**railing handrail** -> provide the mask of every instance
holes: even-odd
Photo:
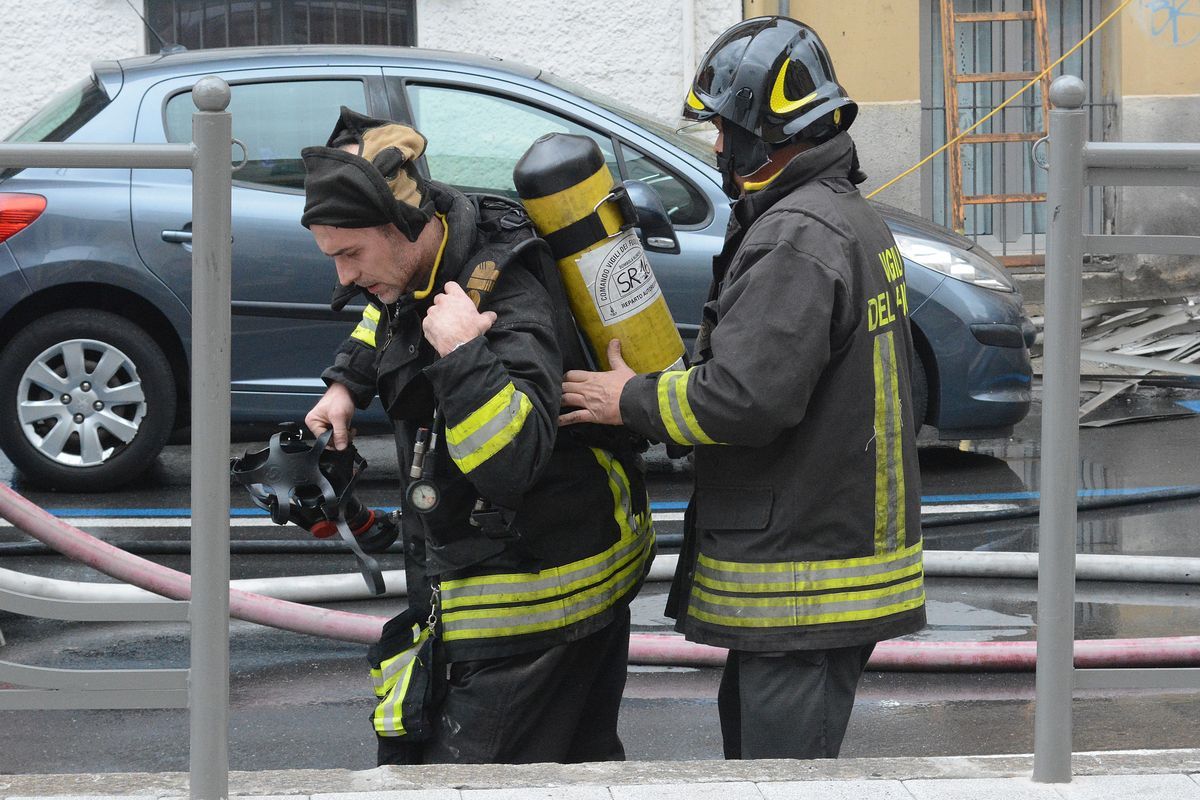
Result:
[[[227,464],[230,421],[231,189],[232,185],[230,91],[225,81],[209,75],[193,85],[193,142],[185,144],[114,144],[70,143],[0,144],[0,167],[191,169],[193,180],[192,315],[193,349],[191,367],[192,470],[191,495],[206,498],[193,512],[190,669],[154,671],[157,688],[137,687],[137,676],[114,677],[103,671],[76,674],[94,685],[107,686],[117,706],[97,705],[91,689],[68,688],[70,674],[45,668],[11,667],[27,676],[44,676],[53,689],[8,690],[26,708],[49,700],[47,707],[190,707],[190,795],[195,800],[228,797],[229,635],[229,489]]]
[[[174,144],[35,143],[27,144],[0,143],[0,167],[40,168],[140,168],[163,169],[193,169],[197,156],[197,151],[193,143]]]
[[[1078,482],[1080,360],[1095,357],[1081,347],[1082,253],[1163,254],[1200,255],[1200,236],[1181,235],[1083,234],[1083,195],[1087,185],[1200,185],[1200,143],[1125,143],[1089,142],[1082,106],[1087,91],[1081,79],[1064,75],[1052,83],[1049,134],[1050,163],[1047,190],[1047,230],[1042,426],[1042,502],[1038,538],[1039,558],[1034,780],[1040,782],[1070,782],[1071,776],[1072,699],[1075,688],[1181,687],[1200,688],[1200,669],[1150,670],[1091,670],[1074,668],[1074,623],[1077,508],[1074,500]],[[1103,354],[1106,361],[1135,358]]]

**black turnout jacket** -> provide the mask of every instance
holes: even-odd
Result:
[[[450,661],[498,657],[578,639],[608,624],[636,594],[653,554],[653,533],[644,483],[624,430],[598,428],[558,430],[563,370],[587,366],[551,261],[538,247],[517,247],[533,236],[519,207],[498,216],[452,188],[430,182],[437,210],[450,231],[436,271],[434,291],[424,301],[407,294],[389,308],[373,302],[322,378],[345,385],[362,409],[378,394],[395,427],[402,474],[408,476],[417,428],[431,424],[436,402],[444,415],[431,473],[442,499],[432,513],[422,514],[402,503],[410,604],[429,606],[436,585],[440,632]],[[440,358],[423,336],[421,322],[434,296],[452,279],[468,290],[492,288],[483,307],[499,317],[489,332]],[[488,510],[473,515],[480,497]]]
[[[854,646],[913,632],[925,624],[919,478],[909,387],[912,351],[903,263],[887,226],[859,193],[851,176],[858,173],[852,140],[844,133],[795,157],[767,186],[746,194],[735,204],[724,250],[714,259],[714,278],[696,347],[696,364],[688,370],[639,376],[626,385],[620,401],[622,417],[631,429],[663,441],[695,445],[695,494],[688,513],[688,531],[669,610],[690,640],[742,650],[773,651]]]

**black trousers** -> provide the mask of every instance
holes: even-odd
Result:
[[[726,759],[792,758],[797,759],[836,758],[847,727],[858,683],[875,645],[823,650],[774,652],[729,651],[718,695],[718,708]]]
[[[504,658],[452,663],[444,703],[433,714],[433,736],[421,745],[421,763],[572,763],[594,761],[624,760],[624,750],[617,731],[620,703],[626,680],[630,621],[628,609],[623,609],[613,623],[581,640],[543,650]]]

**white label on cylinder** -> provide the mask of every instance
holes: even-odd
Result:
[[[660,290],[634,230],[627,230],[577,259],[578,266],[603,324],[608,326],[636,314],[654,302],[660,295]]]

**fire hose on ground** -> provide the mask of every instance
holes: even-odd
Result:
[[[122,551],[54,517],[9,488],[0,485],[0,515],[26,533],[68,557],[129,585],[81,583],[28,576],[9,570],[0,570],[0,588],[24,594],[65,599],[102,601],[155,600],[160,596],[175,600],[190,599],[190,576]],[[375,643],[387,618],[313,607],[288,598],[330,602],[367,596],[358,574],[231,581],[230,608],[231,617],[284,630],[363,644]],[[894,640],[879,643],[868,665],[870,669],[906,671],[1030,671],[1036,664],[1036,642],[938,642]],[[1074,646],[1076,667],[1175,667],[1200,665],[1200,636],[1078,640]],[[1077,577],[1083,580],[1135,581],[1191,584],[1200,580],[1200,559],[1080,555]],[[1037,554],[933,551],[925,553],[927,576],[1036,578]],[[718,666],[724,663],[725,650],[689,642],[676,635],[633,633],[630,639],[630,664],[693,666]],[[675,556],[663,556],[655,561],[650,579],[661,579],[673,572]],[[403,573],[385,573],[390,595],[403,594]]]

